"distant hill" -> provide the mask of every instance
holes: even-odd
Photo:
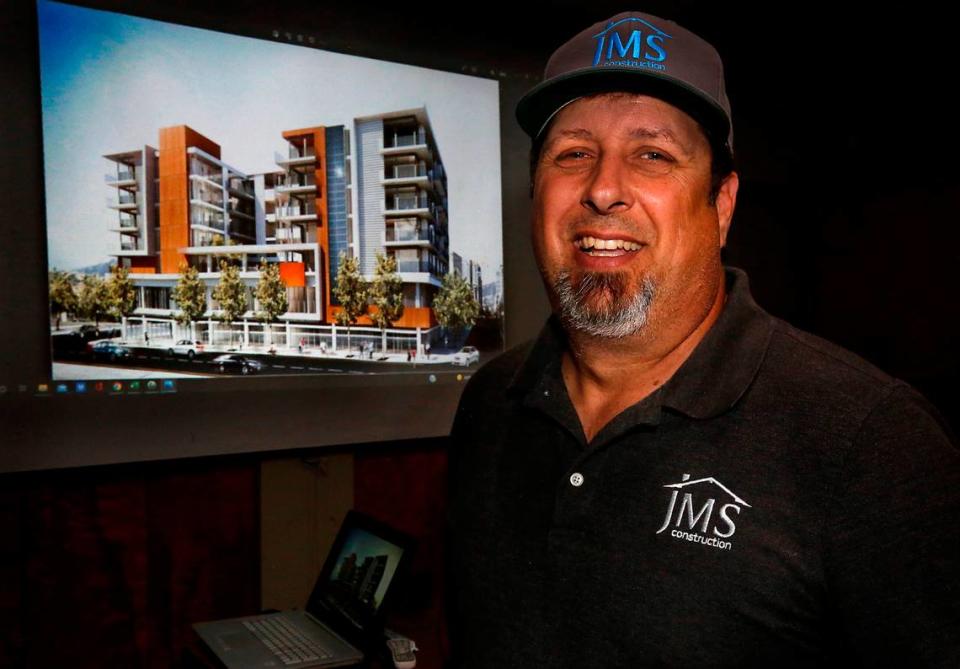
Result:
[[[116,262],[115,260],[109,260],[99,264],[70,270],[70,272],[75,274],[96,275],[100,275],[102,276],[110,274]]]

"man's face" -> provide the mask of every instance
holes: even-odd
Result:
[[[709,144],[698,124],[684,112],[659,99],[639,95],[615,93],[579,99],[560,110],[548,131],[535,174],[533,240],[538,265],[548,287],[554,307],[569,328],[598,336],[619,337],[635,334],[655,319],[685,322],[704,317],[716,298],[722,276],[720,257],[735,202],[737,183],[735,175],[726,180],[714,204],[709,201],[711,154]]]

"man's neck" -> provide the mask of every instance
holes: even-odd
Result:
[[[614,339],[593,336],[567,331],[569,347],[564,353],[562,363],[563,378],[569,395],[579,417],[588,443],[611,420],[622,411],[650,395],[670,379],[698,345],[722,312],[726,297],[724,283],[721,279],[716,296],[703,316],[694,318],[692,323],[672,322],[668,324],[652,322],[640,333],[629,337]]]

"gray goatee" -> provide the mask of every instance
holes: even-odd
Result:
[[[559,305],[559,316],[566,327],[594,336],[613,338],[622,338],[639,332],[647,322],[650,306],[655,293],[655,285],[650,277],[644,277],[640,289],[632,295],[628,294],[628,275],[621,273],[597,272],[585,273],[575,287],[568,271],[564,270],[558,273],[553,283]]]

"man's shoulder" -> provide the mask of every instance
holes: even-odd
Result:
[[[527,359],[536,341],[531,339],[509,349],[487,362],[475,372],[471,376],[464,391],[462,402],[487,396],[491,394],[502,395],[510,384]]]
[[[883,406],[893,403],[918,403],[929,406],[917,392],[905,382],[890,375],[855,353],[814,334],[802,330],[784,321],[774,318],[773,330],[761,372],[764,391],[780,397],[782,401],[799,406],[822,419],[846,417],[855,426]]]

